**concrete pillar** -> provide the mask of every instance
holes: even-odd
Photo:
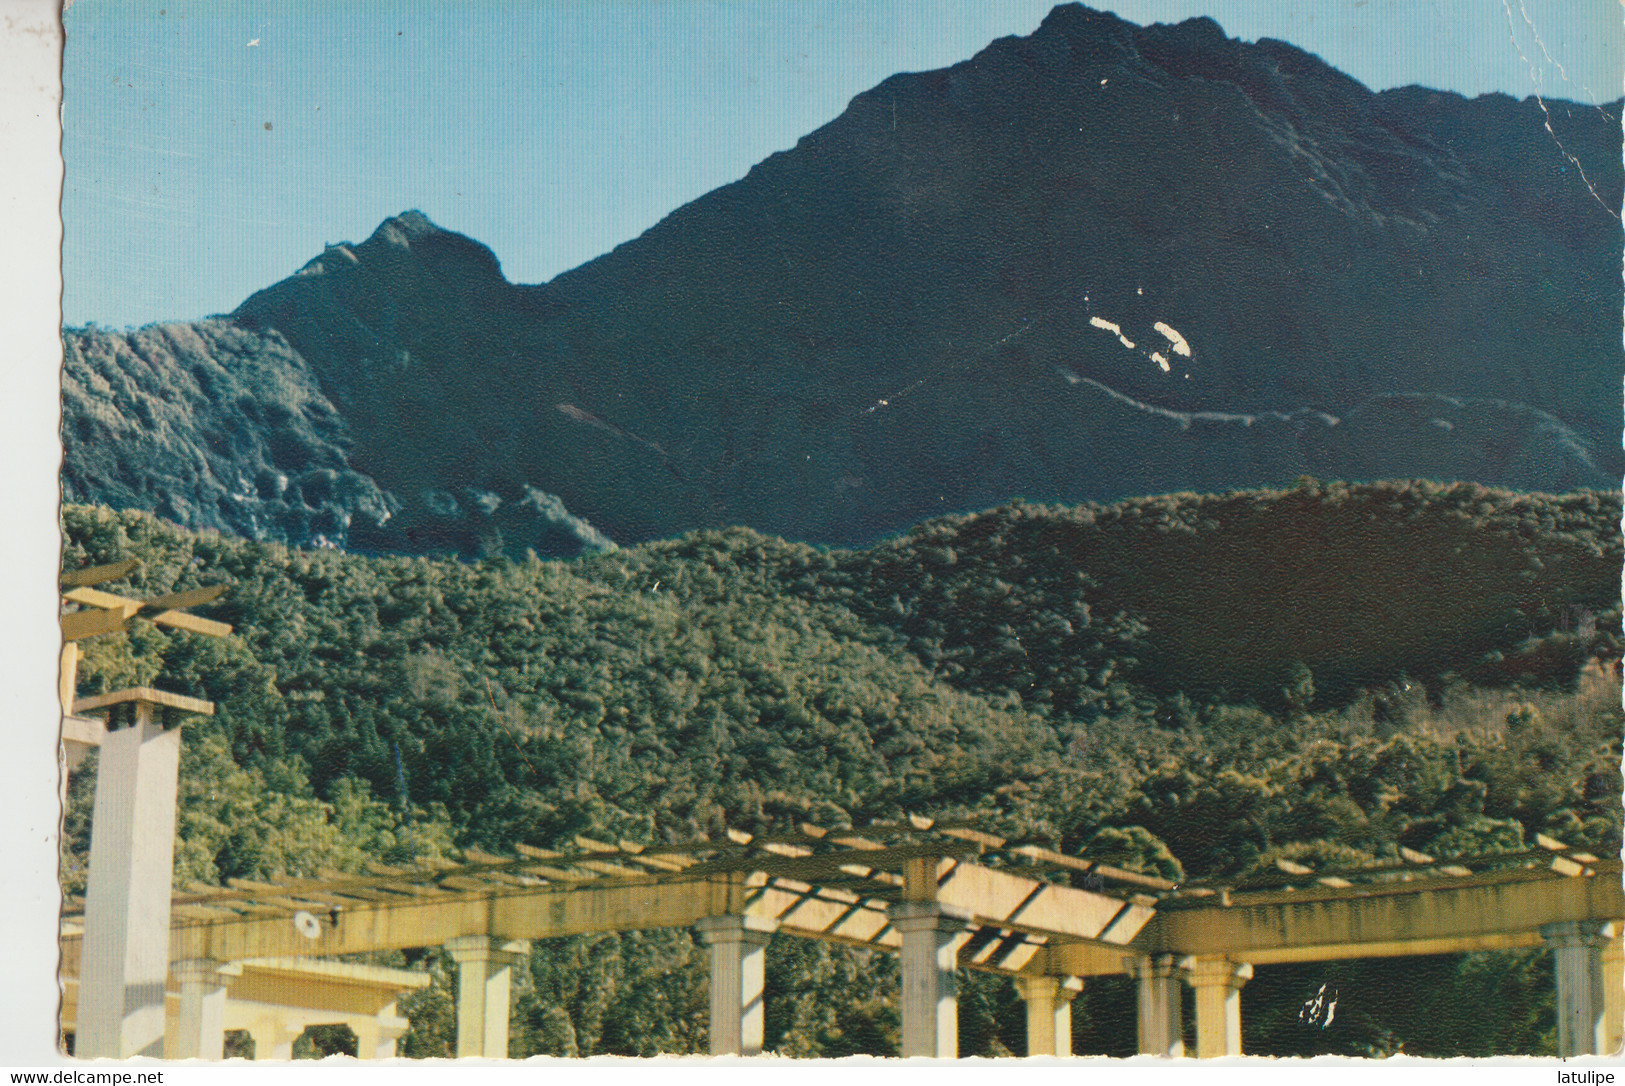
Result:
[[[179,987],[179,1010],[165,1039],[164,1058],[219,1060],[224,1058],[224,1022],[227,988],[231,977],[241,973],[241,967],[204,959],[175,962],[171,968]]]
[[[156,722],[151,704],[139,702],[132,705],[134,720],[129,726],[109,731],[102,741],[94,806],[83,940],[76,1056],[80,1058],[160,1056],[165,1029],[165,991],[169,946],[170,909],[180,729],[165,730]]]
[[[1019,975],[1015,979],[1015,986],[1025,1005],[1027,1030],[1027,1056],[1072,1056],[1071,1003],[1082,988],[1082,980],[1076,977]]]
[[[269,1060],[292,1060],[292,1045],[304,1031],[303,1025],[290,1023],[279,1015],[262,1017],[247,1029],[255,1046],[254,1058],[255,1062]]]
[[[762,1052],[764,1024],[763,991],[764,985],[765,949],[778,925],[778,921],[760,917],[727,915],[702,918],[695,927],[710,950],[710,1054],[754,1056]]]
[[[77,667],[80,655],[78,643],[74,641],[65,641],[60,652],[59,663],[59,699],[63,715],[71,715],[77,687]]]
[[[957,997],[955,975],[958,949],[966,931],[964,918],[950,914],[934,903],[902,902],[891,907],[891,925],[901,934],[901,980],[902,1056],[957,1058]]]
[[[511,966],[529,953],[529,942],[510,941],[482,936],[464,936],[452,940],[444,945],[458,966],[456,1056],[507,1059],[510,1010]]]
[[[1182,1036],[1182,1006],[1180,982],[1181,970],[1179,958],[1165,954],[1154,957],[1127,958],[1125,964],[1129,972],[1138,982],[1138,1011],[1137,1018],[1138,1052],[1142,1054],[1173,1057],[1181,1057],[1185,1054]]]
[[[391,1004],[371,1018],[356,1020],[349,1023],[357,1038],[356,1058],[364,1060],[377,1059],[391,1059],[397,1056],[398,1041],[410,1027],[409,1020],[395,1013],[395,1005]]]
[[[1241,1034],[1240,990],[1253,975],[1252,964],[1221,958],[1201,958],[1194,961],[1186,974],[1186,980],[1194,991],[1196,1023],[1196,1055],[1200,1058],[1209,1058],[1242,1055]]]
[[[1605,1036],[1605,999],[1603,948],[1613,934],[1612,925],[1599,921],[1569,921],[1541,926],[1541,935],[1552,954],[1557,992],[1558,1056],[1563,1057],[1606,1053],[1609,1039]]]
[[[1625,940],[1621,939],[1620,924],[1612,924],[1613,935],[1604,950],[1602,966],[1603,972],[1604,1022],[1604,1054],[1618,1054],[1625,1045]]]

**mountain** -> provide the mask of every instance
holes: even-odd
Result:
[[[1416,87],[1376,93],[1286,42],[1231,40],[1208,18],[1148,27],[1066,4],[1026,38],[1005,38],[948,70],[897,75],[855,98],[843,115],[617,249],[542,286],[510,285],[490,250],[411,211],[386,221],[366,242],[334,246],[221,319],[309,378],[342,422],[346,466],[386,494],[387,520],[354,504],[343,544],[369,550],[566,553],[733,523],[817,543],[859,544],[937,514],[987,507],[1015,496],[1065,501],[1291,482],[1296,477],[1461,479],[1536,491],[1611,486],[1620,473],[1620,107],[1460,96]],[[95,482],[69,429],[68,476],[87,481],[74,498],[127,504],[171,484],[153,477]],[[69,331],[68,414],[89,387],[71,363],[78,333]],[[251,360],[228,353],[218,363],[231,374]]]

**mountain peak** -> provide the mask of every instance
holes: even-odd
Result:
[[[1058,5],[1045,16],[1035,34],[1058,33],[1074,34],[1083,33],[1095,34],[1123,30],[1132,30],[1133,25],[1110,12],[1094,9],[1075,2]]]
[[[374,232],[373,237],[377,239],[380,235],[395,234],[401,235],[408,241],[434,234],[451,233],[436,224],[424,213],[414,208],[384,220]]]

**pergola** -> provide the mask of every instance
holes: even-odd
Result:
[[[308,958],[249,959],[216,968],[172,967],[165,993],[164,1059],[184,1059],[206,1055],[194,1046],[199,1037],[242,1030],[253,1039],[256,1059],[291,1059],[295,1041],[311,1026],[344,1025],[355,1037],[357,1058],[389,1058],[396,1055],[398,1039],[411,1025],[398,1011],[397,1002],[401,995],[425,988],[432,982],[425,972]],[[79,985],[76,976],[64,978],[60,1022],[64,1033],[78,1031]],[[220,1059],[219,1050],[207,1054]]]
[[[507,857],[465,849],[460,860],[424,860],[409,868],[373,864],[369,873],[188,887],[173,896],[168,957],[173,975],[185,975],[166,1050],[219,1057],[222,1016],[203,1012],[207,1000],[226,998],[234,963],[361,954],[398,948],[445,947],[457,965],[457,1055],[506,1057],[511,967],[537,938],[685,926],[698,931],[710,951],[710,1046],[713,1054],[755,1054],[763,1047],[763,955],[773,932],[901,954],[903,1055],[951,1057],[957,1055],[956,967],[1010,975],[1027,1006],[1029,1054],[1070,1055],[1070,1002],[1090,976],[1125,973],[1137,978],[1139,1052],[1181,1056],[1182,985],[1194,989],[1197,1056],[1240,1054],[1240,990],[1258,964],[1547,946],[1555,957],[1560,1055],[1608,1052],[1619,1048],[1625,971],[1618,920],[1625,919],[1620,863],[1577,852],[1544,836],[1527,852],[1441,859],[1406,850],[1393,863],[1350,870],[1316,870],[1283,860],[1269,876],[1237,884],[1177,884],[1008,839],[970,824],[917,818],[859,829],[812,826],[756,835],[733,829],[715,838],[654,845],[578,838],[568,850],[519,847]],[[82,929],[70,911],[62,931],[64,974],[77,975]]]
[[[80,640],[127,631],[138,617],[166,627],[219,638],[231,632],[229,625],[190,614],[188,608],[210,603],[227,591],[222,584],[138,600],[97,586],[124,579],[139,566],[135,559],[66,572],[60,577],[62,645],[58,683],[63,714],[62,741],[66,768],[73,770],[94,746],[100,750],[91,842],[84,938],[90,946],[83,975],[78,1052],[92,1056],[158,1055],[165,1032],[165,989],[169,969],[162,942],[169,923],[181,718],[213,713],[212,703],[146,687],[126,689],[84,699],[76,698]]]

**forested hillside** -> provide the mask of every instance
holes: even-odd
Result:
[[[808,819],[833,826],[912,812],[975,815],[1005,833],[1174,878],[1251,873],[1285,856],[1317,863],[1391,856],[1403,845],[1445,856],[1520,848],[1539,831],[1607,855],[1619,851],[1618,494],[1583,492],[1557,497],[1432,484],[1320,485],[1051,509],[1023,504],[930,523],[865,551],[820,550],[735,528],[560,563],[372,558],[186,533],[143,514],[68,506],[65,569],[134,556],[143,562],[124,588],[146,595],[223,581],[233,589],[211,613],[237,627],[222,641],[138,627],[132,635],[87,643],[81,694],[147,681],[218,702],[217,716],[187,725],[177,880],[267,877],[524,843],[549,847],[580,833],[652,841]],[[1243,993],[1247,1051],[1454,1054],[1551,1050],[1550,965],[1532,953],[1264,969]],[[705,963],[688,932],[665,931],[539,943],[516,989],[513,1054],[703,1052]],[[768,1048],[795,1056],[896,1052],[896,967],[889,958],[778,938],[769,952]],[[977,975],[961,989],[962,1053],[1023,1051],[1021,1006],[1007,982]],[[1133,995],[1125,979],[1091,981],[1075,1008],[1078,1052],[1132,1052]],[[436,950],[392,958],[433,972],[437,983],[410,1001],[409,1055],[447,1055],[452,1012],[448,964]],[[93,762],[73,779],[64,880],[80,886]],[[1297,1010],[1327,980],[1346,993],[1332,1028],[1305,1027]]]

